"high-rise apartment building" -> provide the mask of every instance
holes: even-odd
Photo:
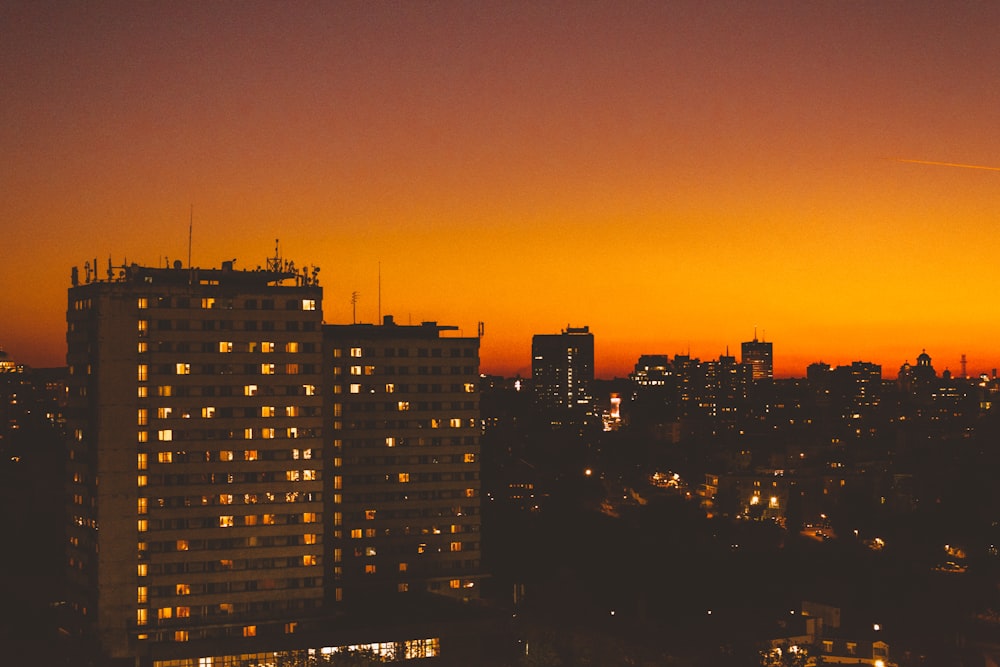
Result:
[[[456,328],[428,322],[413,326],[397,324],[387,315],[382,324],[325,325],[325,390],[329,397],[325,426],[332,443],[335,468],[326,483],[326,493],[334,500],[333,535],[326,555],[346,601],[429,592],[464,599],[479,597],[480,572],[479,383],[479,338],[441,335]]]
[[[68,550],[70,601],[84,635],[96,639],[105,655],[156,664],[189,643],[284,636],[296,632],[299,619],[315,615],[324,604],[323,457],[321,401],[321,291],[315,276],[274,259],[265,270],[237,271],[229,261],[219,269],[124,267],[109,269],[105,280],[89,269],[83,282],[75,269],[68,295],[67,332],[69,377]]]
[[[575,328],[569,326],[559,334],[535,334],[532,339],[532,378],[536,400],[541,408],[553,416],[553,421],[562,421],[557,415],[571,411],[585,412],[591,402],[590,388],[594,378],[594,338],[588,326]]]
[[[755,332],[754,340],[741,343],[742,363],[751,366],[752,381],[756,381],[773,378],[773,343],[758,340]]]

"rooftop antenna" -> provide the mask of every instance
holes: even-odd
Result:
[[[352,324],[357,324],[356,313],[356,306],[359,299],[360,294],[358,291],[354,291],[351,293],[352,315]]]
[[[282,267],[281,266],[280,250],[279,239],[275,238],[275,254],[273,258],[267,258],[267,267],[269,271],[280,272]]]
[[[962,377],[966,379],[968,378],[967,371],[967,361],[966,354],[963,353],[961,356],[961,367]]]
[[[381,263],[379,260],[378,265],[378,317],[377,322],[382,322],[381,297]]]
[[[192,249],[193,227],[193,204],[190,205],[189,230],[188,257],[188,265],[189,269],[192,268],[192,263],[191,259]]]

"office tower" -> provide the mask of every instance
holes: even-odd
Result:
[[[332,538],[325,553],[346,605],[427,592],[465,600],[478,597],[480,580],[479,379],[478,338],[441,335],[456,328],[428,322],[413,326],[398,325],[387,315],[382,324],[328,325],[324,327],[326,413],[324,427],[332,444],[334,468],[326,480],[325,493],[333,499]]]
[[[574,419],[570,412],[585,414],[591,405],[590,386],[594,378],[594,339],[588,326],[580,328],[568,327],[559,334],[535,334],[532,339],[532,374],[535,397],[538,404],[556,423]]]
[[[156,268],[137,266],[109,267],[106,280],[87,264],[84,280],[75,269],[68,294],[67,331],[69,377],[68,528],[69,601],[84,637],[95,639],[105,654],[146,664],[163,664],[162,659],[222,640],[246,644],[296,633],[299,621],[317,613],[324,601],[323,530],[321,408],[321,291],[314,272],[298,272],[275,257],[264,270],[238,271],[227,261],[220,269]]]
[[[752,380],[755,381],[773,378],[773,354],[772,343],[758,340],[755,332],[754,340],[741,343],[742,363],[750,366],[752,370]]]
[[[661,387],[667,385],[667,380],[672,374],[668,355],[640,355],[629,378],[638,387]]]

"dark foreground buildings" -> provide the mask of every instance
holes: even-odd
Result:
[[[113,659],[163,667],[266,664],[361,643],[381,655],[400,659],[437,655],[440,635],[350,630],[352,609],[402,604],[426,591],[466,600],[477,596],[479,580],[478,339],[442,337],[443,326],[354,325],[324,328],[317,271],[299,270],[275,257],[264,270],[238,271],[228,261],[220,269],[119,267],[102,279],[88,269],[83,281],[75,270],[68,298],[68,544],[70,632],[95,641],[97,651]]]

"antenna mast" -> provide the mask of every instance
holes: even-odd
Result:
[[[381,263],[379,260],[378,265],[378,318],[377,323],[382,321],[381,298]]]
[[[353,291],[351,295],[352,313],[352,324],[357,324],[356,313],[356,306],[359,299],[360,293],[357,291]]]
[[[193,223],[193,205],[192,203],[190,208],[189,229],[189,233],[188,256],[188,265],[189,269],[192,268],[191,256],[192,252]]]

